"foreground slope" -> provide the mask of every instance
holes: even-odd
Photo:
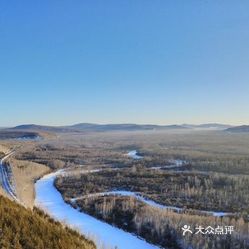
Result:
[[[50,249],[94,249],[95,245],[76,232],[55,221],[38,209],[34,209],[34,211],[29,210],[2,196],[0,196],[0,248],[31,249],[39,249],[43,248]]]

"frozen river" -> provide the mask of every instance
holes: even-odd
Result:
[[[129,233],[110,225],[74,208],[70,204],[65,203],[59,191],[54,186],[55,177],[59,174],[63,174],[62,170],[55,173],[48,174],[35,183],[36,194],[35,205],[42,209],[57,220],[64,222],[70,226],[77,229],[81,233],[87,237],[95,241],[98,249],[110,249],[114,248],[123,249],[159,249],[154,245],[150,244],[143,240]],[[111,191],[111,192],[91,194],[94,195],[111,195],[116,194],[126,196],[132,196],[145,203],[151,206],[163,209],[170,209],[181,213],[182,208],[171,206],[165,206],[157,203],[151,200],[146,199],[139,195],[139,194],[127,191]],[[231,213],[209,211],[199,210],[199,212],[204,214],[218,217],[222,216],[231,215]],[[137,155],[137,151],[129,151],[128,155],[134,159],[141,159],[142,157]],[[88,173],[99,171],[101,170],[99,169],[85,172]],[[177,164],[173,163],[178,167],[182,166],[183,162]]]
[[[79,232],[95,241],[98,249],[103,248],[108,249],[112,248],[125,249],[157,249],[159,248],[148,243],[129,233],[96,219],[95,218],[77,210],[70,206],[69,204],[65,203],[59,191],[55,188],[53,183],[56,176],[59,172],[49,174],[37,181],[35,185],[36,193],[35,205],[42,209],[57,220],[64,222],[71,227],[76,228]]]
[[[79,199],[87,197],[88,198],[89,198],[97,196],[114,195],[127,196],[131,196],[136,198],[136,199],[141,201],[150,206],[161,209],[167,209],[175,211],[179,213],[186,210],[182,208],[174,206],[169,206],[160,204],[152,200],[148,199],[145,198],[137,193],[136,193],[129,191],[108,191],[110,192],[105,192],[99,193],[89,194],[86,196],[84,196],[76,198],[72,198],[71,201],[74,202]],[[216,217],[220,217],[233,215],[233,213],[215,211],[197,210],[191,210],[200,213],[198,214],[208,215]]]

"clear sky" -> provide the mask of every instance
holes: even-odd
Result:
[[[237,124],[249,123],[249,1],[211,0],[104,0],[44,0],[40,1],[28,0],[0,0],[0,7],[0,126],[6,126],[29,123],[56,125],[84,122],[111,123],[156,123],[160,124],[217,122]]]

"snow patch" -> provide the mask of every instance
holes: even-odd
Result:
[[[156,166],[150,168],[152,169],[170,169],[179,168],[185,166],[187,163],[188,162],[178,159],[174,160],[170,160],[170,165],[160,166]]]
[[[143,157],[138,155],[138,154],[137,150],[131,150],[133,151],[129,151],[127,154],[127,156],[133,159],[142,159]]]

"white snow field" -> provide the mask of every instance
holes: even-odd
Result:
[[[158,249],[158,247],[148,243],[129,233],[117,228],[110,225],[75,209],[68,204],[64,202],[62,197],[58,190],[54,187],[53,183],[56,175],[61,173],[61,171],[57,172],[46,175],[42,178],[36,182],[35,186],[36,192],[35,205],[45,211],[57,220],[64,222],[71,227],[75,228],[82,234],[91,239],[95,241],[98,249],[108,249],[112,248],[125,249]]]

